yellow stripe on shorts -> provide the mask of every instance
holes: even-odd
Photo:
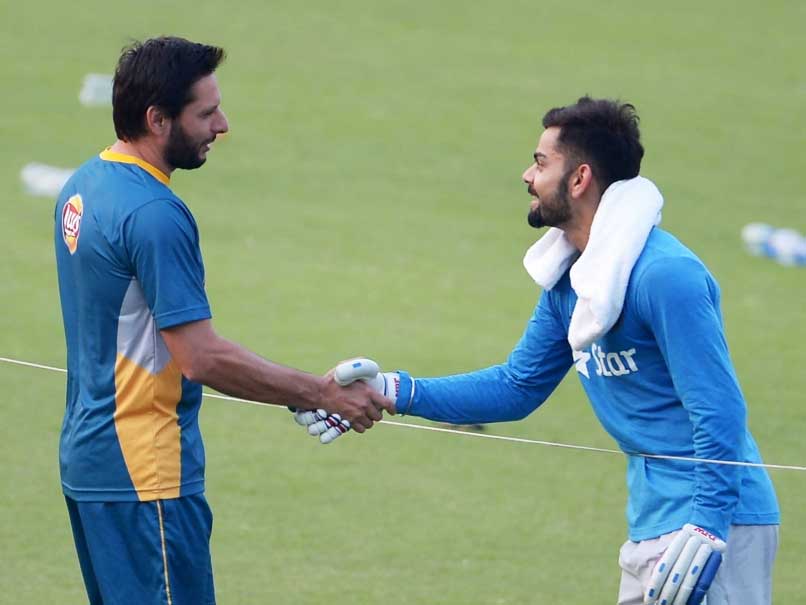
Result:
[[[161,501],[157,500],[156,502],[158,514],[160,533],[161,544],[164,568],[164,576],[166,589],[167,603],[168,605],[172,605],[172,601],[168,571],[167,552],[165,540],[165,536]]]

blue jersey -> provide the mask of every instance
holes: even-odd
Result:
[[[655,227],[631,274],[622,313],[614,327],[585,351],[573,351],[566,338],[576,298],[567,272],[551,291],[544,291],[521,339],[505,363],[469,374],[417,380],[408,413],[434,420],[460,424],[518,420],[526,416],[543,403],[573,365],[599,420],[628,456],[627,481],[629,494],[626,512],[631,540],[649,539],[677,529],[690,522],[706,528],[726,539],[729,524],[778,524],[779,513],[774,490],[765,468],[659,460],[630,454],[641,453],[761,463],[760,453],[747,427],[745,402],[730,360],[722,324],[719,286],[699,259],[671,235]],[[406,392],[402,387],[400,409],[405,409]]]
[[[198,422],[202,386],[184,379],[165,346],[159,330],[211,317],[204,287],[204,272],[196,224],[187,206],[168,188],[169,177],[140,159],[106,150],[80,167],[67,182],[58,199],[55,211],[55,246],[59,287],[67,348],[67,382],[66,407],[60,441],[60,468],[64,494],[77,501],[150,501],[198,493],[204,491],[204,453]]]

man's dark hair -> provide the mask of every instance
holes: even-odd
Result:
[[[225,51],[219,47],[195,43],[179,37],[158,37],[134,43],[123,49],[115,72],[113,86],[113,120],[117,137],[121,140],[132,141],[147,133],[146,112],[149,106],[157,106],[170,118],[176,118],[185,106],[192,101],[191,88],[200,79],[212,73],[225,58]]]
[[[639,118],[633,105],[606,99],[593,99],[585,95],[574,104],[549,110],[542,119],[544,128],[559,127],[558,147],[568,158],[566,170],[571,169],[569,162],[589,164],[602,192],[615,181],[632,178],[638,175],[644,150],[640,142]]]

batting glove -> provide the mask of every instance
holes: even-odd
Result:
[[[645,605],[700,605],[707,592],[722,561],[722,554],[725,550],[726,543],[703,528],[690,524],[686,524],[671,543],[654,568],[650,580],[644,599]]]
[[[348,420],[344,419],[338,414],[329,414],[325,409],[319,409],[315,411],[294,411],[294,419],[299,425],[304,426],[310,435],[319,437],[321,443],[326,444],[330,443],[338,437],[350,430],[350,424]]]
[[[346,386],[357,380],[364,380],[372,389],[395,401],[399,387],[399,375],[395,373],[381,373],[378,364],[372,360],[363,358],[359,358],[341,362],[334,370],[334,381],[341,386]],[[309,434],[318,437],[322,444],[328,444],[350,430],[350,423],[338,414],[329,414],[326,410],[321,409],[314,411],[294,411],[294,417],[297,423],[306,427]]]

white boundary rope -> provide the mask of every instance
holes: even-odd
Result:
[[[522,438],[479,433],[386,420],[381,420],[380,424],[413,429],[453,434],[462,436],[553,447],[611,454],[640,456],[639,457],[737,466],[756,467],[779,470],[806,471],[806,466],[770,464],[707,459],[700,459],[691,457],[625,452],[618,450]],[[63,373],[67,373],[66,369],[8,358],[0,356],[0,362]],[[214,393],[204,392],[202,396],[210,398],[264,406],[277,409],[285,409],[281,406],[275,406],[262,403]]]

